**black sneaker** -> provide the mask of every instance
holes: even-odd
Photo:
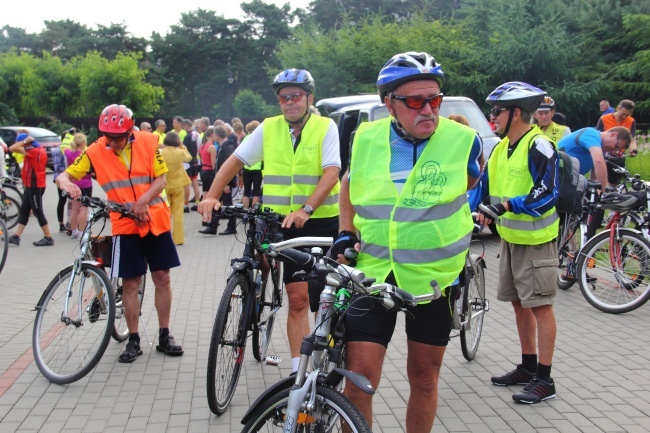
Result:
[[[66,230],[67,230],[65,225],[61,224],[60,224],[59,228],[59,232],[66,232]]]
[[[53,246],[54,244],[54,242],[52,238],[47,238],[45,237],[41,239],[41,240],[33,242],[33,245],[36,246]]]
[[[196,204],[192,205],[190,209],[193,211],[198,211],[198,204],[194,203]]]
[[[129,341],[126,346],[125,351],[119,356],[118,361],[121,363],[131,363],[135,361],[137,357],[143,354],[143,352],[140,347],[139,343],[133,341]]]
[[[190,208],[187,206],[185,206],[184,209],[184,213],[190,213]]]
[[[20,238],[18,235],[14,234],[9,237],[8,242],[9,244],[13,244],[19,246],[20,244]]]
[[[534,378],[535,374],[523,368],[522,364],[518,364],[516,369],[505,374],[501,376],[492,376],[491,380],[493,384],[500,386],[520,385],[524,385],[528,384]]]
[[[518,403],[531,404],[542,402],[542,401],[556,397],[556,392],[553,380],[549,378],[550,382],[545,381],[535,376],[532,379],[521,392],[513,394],[513,400]]]

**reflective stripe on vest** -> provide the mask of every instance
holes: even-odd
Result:
[[[262,203],[270,206],[274,211],[285,215],[300,208],[314,192],[323,174],[322,163],[322,144],[330,125],[330,119],[314,115],[310,116],[301,133],[300,143],[295,152],[286,121],[282,115],[265,119],[263,123],[264,168],[263,172],[264,186]],[[323,218],[338,216],[339,183],[337,182],[324,201],[314,212],[311,218]]]
[[[361,234],[362,247],[357,260],[357,267],[373,278],[383,281],[392,271],[400,287],[416,295],[431,293],[431,281],[436,280],[442,289],[452,284],[463,268],[471,237],[473,226],[466,194],[468,162],[476,131],[441,117],[436,132],[426,145],[399,195],[390,174],[391,153],[389,139],[391,118],[360,124],[355,138],[350,169],[350,199],[356,213],[354,224]]]
[[[130,172],[119,157],[107,146],[104,136],[85,150],[90,160],[97,177],[97,181],[105,192],[109,201],[131,209],[135,203],[150,187],[154,179],[154,159],[156,150],[158,146],[157,139],[153,134],[134,131],[135,140],[131,145],[131,157]],[[157,196],[149,202],[149,211],[151,218],[148,225],[138,226],[134,220],[129,218],[122,218],[119,213],[111,212],[112,235],[137,234],[143,237],[150,232],[156,236],[171,230],[170,212],[168,206],[161,197]]]
[[[488,165],[490,204],[501,203],[513,197],[528,195],[534,184],[528,165],[529,155],[529,150],[535,138],[541,134],[540,129],[535,125],[525,136],[521,138],[517,147],[508,159],[508,151],[509,141],[506,136],[494,149]],[[525,245],[536,245],[548,242],[557,237],[559,225],[559,218],[554,206],[539,217],[532,216],[522,213],[505,212],[496,222],[497,230],[502,238],[509,243]]]

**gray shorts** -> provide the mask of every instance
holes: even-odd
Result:
[[[540,245],[525,245],[511,244],[502,239],[500,248],[499,279],[499,284],[497,292],[497,299],[506,302],[520,301],[523,307],[530,308],[553,304],[557,288],[558,248],[555,240]]]

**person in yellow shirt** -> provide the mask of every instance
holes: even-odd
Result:
[[[165,131],[166,129],[166,124],[164,120],[162,119],[158,119],[155,123],[155,131],[152,133],[158,138],[158,142],[159,146],[164,145],[164,139],[166,135]]]
[[[184,217],[183,213],[184,201],[184,188],[191,183],[190,179],[185,170],[182,164],[191,161],[192,157],[188,151],[182,144],[179,136],[176,132],[172,131],[165,136],[161,153],[166,164],[169,170],[167,174],[167,183],[165,190],[171,210],[172,218],[172,237],[176,245],[182,245],[184,242]]]

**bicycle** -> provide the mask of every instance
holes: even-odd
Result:
[[[19,212],[22,203],[22,199],[18,199],[8,193],[14,191],[18,192],[18,190],[3,184],[0,188],[0,219],[4,220],[7,226],[7,229],[13,229],[18,223]]]
[[[614,212],[607,225],[606,229],[589,240],[581,252],[578,265],[579,282],[582,294],[591,305],[604,312],[616,314],[629,312],[641,306],[650,299],[650,239],[648,239],[648,226],[650,226],[650,187],[637,176],[630,177],[626,169],[620,169],[627,173],[625,182],[617,190],[604,193],[601,199],[601,206]],[[623,227],[628,220],[633,222],[638,229]],[[633,191],[628,191],[627,186],[630,182]]]
[[[8,252],[8,242],[9,238],[7,229],[6,224],[2,218],[0,218],[0,274],[4,267]]]
[[[210,410],[217,415],[223,414],[233,398],[242,368],[247,341],[251,331],[253,355],[257,361],[267,360],[267,352],[277,311],[281,308],[283,293],[283,266],[280,261],[264,256],[264,248],[270,242],[283,239],[279,229],[285,216],[271,211],[267,208],[262,209],[259,204],[247,209],[239,205],[221,207],[214,215],[222,218],[239,217],[247,228],[243,257],[230,260],[232,271],[229,277],[216,314],[211,339],[208,358],[207,381],[207,394]]]
[[[564,214],[563,222],[561,221],[558,238],[558,252],[559,262],[557,274],[557,285],[559,289],[567,290],[576,282],[577,268],[577,262],[582,246],[586,245],[588,238],[588,220],[593,210],[598,208],[599,193],[598,192],[601,188],[600,182],[594,182],[587,180],[587,186],[582,208],[580,214]]]
[[[285,261],[291,261],[311,270],[309,276],[310,302],[318,292],[319,305],[313,333],[303,338],[300,361],[296,375],[283,379],[262,393],[245,414],[241,422],[245,425],[242,432],[255,432],[277,428],[286,433],[298,431],[315,431],[324,432],[341,431],[344,427],[353,432],[371,432],[370,428],[360,411],[340,392],[343,380],[348,380],[367,393],[374,394],[374,388],[365,376],[344,369],[344,317],[354,303],[353,295],[371,297],[389,310],[400,311],[406,306],[415,306],[419,302],[436,299],[442,294],[436,283],[432,294],[414,296],[391,284],[375,284],[375,280],[366,278],[364,273],[347,265],[339,264],[324,256],[321,248],[313,247],[310,254],[295,249],[332,239],[303,237],[272,244],[267,249],[267,255]],[[311,361],[312,371],[307,373]]]
[[[0,178],[0,187],[5,189],[6,194],[15,198],[17,202],[22,203],[24,196],[24,188],[22,183],[22,179],[18,177],[6,176]]]
[[[81,197],[82,205],[90,207],[88,223],[80,239],[80,252],[73,264],[61,270],[47,286],[36,306],[36,317],[33,330],[32,345],[35,361],[42,374],[53,383],[64,384],[75,382],[90,372],[97,364],[105,351],[111,337],[115,330],[116,307],[113,287],[100,261],[93,259],[90,253],[91,235],[92,226],[101,221],[105,222],[111,212],[119,212],[123,217],[136,218],[132,213],[121,206],[95,197]]]

